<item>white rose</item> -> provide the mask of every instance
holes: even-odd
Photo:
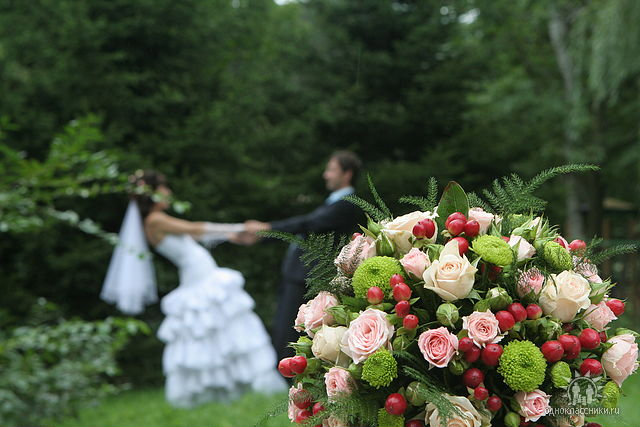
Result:
[[[482,427],[482,417],[471,403],[466,397],[456,396],[451,396],[446,394],[443,396],[459,409],[460,413],[452,412],[447,423],[447,427]],[[438,409],[436,407],[433,403],[427,403],[426,410],[425,423],[434,427],[442,425]]]
[[[584,277],[572,271],[564,271],[559,274],[551,274],[540,294],[539,302],[545,314],[551,315],[563,322],[569,322],[573,320],[578,312],[589,307],[590,305],[589,295],[591,291],[589,283]]]
[[[432,262],[423,275],[425,283],[424,287],[433,291],[446,301],[453,301],[464,298],[471,292],[475,279],[475,274],[477,270],[468,260],[464,255],[460,257],[457,241],[453,240],[446,244],[440,255],[439,259]]]
[[[517,247],[517,261],[522,261],[529,258],[532,258],[536,253],[534,246],[530,244],[527,240],[520,236],[511,235],[508,244],[513,248]]]
[[[393,221],[382,224],[382,231],[395,245],[399,252],[404,253],[402,254],[409,252],[412,247],[411,239],[413,236],[413,227],[420,221],[426,219],[431,219],[435,221],[437,215],[436,213],[416,211],[396,218]],[[438,233],[437,226],[433,236],[429,239],[424,239],[431,243],[435,242]]]
[[[492,222],[498,224],[501,222],[501,218],[485,211],[482,208],[476,207],[469,209],[468,216],[468,220],[474,220],[478,222],[480,226],[479,234],[481,235],[486,234]]]
[[[343,326],[333,327],[323,325],[313,338],[311,350],[315,357],[334,364],[342,365],[348,361],[349,361],[349,357],[340,351],[340,344],[347,328]]]

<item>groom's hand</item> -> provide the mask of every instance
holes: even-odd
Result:
[[[245,231],[243,232],[235,233],[230,236],[229,240],[236,244],[245,245],[249,246],[254,244],[260,239],[256,234]]]
[[[257,221],[258,220],[248,220],[244,222],[246,232],[251,233],[255,235],[257,232],[271,230],[271,226],[269,223]]]

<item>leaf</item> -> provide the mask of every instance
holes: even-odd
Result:
[[[469,202],[466,194],[460,185],[456,181],[451,181],[445,188],[439,203],[437,211],[438,215],[436,221],[440,231],[445,229],[444,225],[446,220],[449,215],[455,212],[460,212],[467,216],[469,209]]]

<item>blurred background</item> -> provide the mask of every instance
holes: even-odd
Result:
[[[140,168],[155,168],[166,174],[177,198],[193,203],[185,218],[221,222],[278,219],[310,211],[327,197],[321,174],[330,152],[346,148],[360,154],[380,193],[398,215],[413,209],[396,202],[400,196],[425,194],[428,176],[437,177],[441,186],[454,179],[470,192],[488,187],[494,178],[514,173],[528,179],[544,168],[571,162],[599,164],[602,171],[551,181],[537,195],[549,201],[547,214],[569,240],[602,235],[606,244],[639,242],[640,170],[640,2],[633,0],[308,0],[304,1],[236,0],[0,0],[0,273],[2,290],[0,302],[0,417],[6,425],[35,425],[63,417],[62,425],[98,424],[95,418],[73,418],[103,408],[78,411],[79,403],[132,388],[130,401],[150,399],[163,420],[176,425],[248,425],[256,420],[240,410],[231,421],[190,412],[173,421],[162,397],[161,344],[154,335],[162,317],[157,303],[136,320],[104,320],[119,313],[98,298],[113,247],[104,233],[117,232],[127,204],[122,178]],[[252,247],[218,246],[213,252],[219,264],[242,271],[266,326],[271,325],[284,243],[264,242]],[[613,294],[628,300],[626,322],[638,322],[638,255],[628,255],[601,266],[601,275],[619,283]],[[178,285],[177,270],[162,258],[154,258],[161,296]],[[114,406],[98,418],[108,424],[106,413],[128,413],[141,425],[142,415],[120,400],[107,400]],[[259,416],[272,402],[250,397],[242,403]],[[357,189],[364,198],[371,198],[362,177]],[[637,382],[626,393],[640,397]]]

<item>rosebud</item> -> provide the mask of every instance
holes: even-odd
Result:
[[[450,303],[443,303],[437,308],[436,315],[437,319],[442,325],[447,326],[454,327],[454,325],[459,319],[459,315],[458,308],[454,304]]]
[[[483,299],[478,301],[474,304],[474,311],[477,311],[484,312],[490,309],[490,303],[487,299]]]
[[[352,376],[353,377],[359,380],[361,379],[362,375],[362,368],[363,364],[359,364],[351,363],[347,369],[347,370]]]
[[[454,359],[453,358],[448,365],[449,370],[453,375],[457,375],[458,376],[463,374],[466,369],[466,368],[463,362],[459,360]]]
[[[509,295],[505,288],[498,287],[493,288],[489,289],[485,297],[489,302],[491,310],[498,311],[504,309],[508,305],[512,303],[512,299]]]
[[[509,412],[505,415],[504,419],[504,423],[506,427],[519,427],[520,425],[520,417],[517,413],[513,412]]]
[[[378,236],[379,235],[382,228],[379,224],[369,217],[367,216],[368,219],[367,224],[367,228],[374,236]]]
[[[405,335],[400,335],[402,336],[397,336],[393,341],[392,345],[394,350],[399,351],[405,350],[411,344],[411,340]]]
[[[632,330],[625,328],[617,328],[615,331],[615,335],[618,335],[629,334],[635,337],[636,339],[640,337],[640,334]]]
[[[380,256],[393,256],[395,251],[395,246],[388,237],[384,233],[380,233],[376,240],[376,254]]]
[[[416,406],[421,406],[425,404],[426,400],[420,396],[427,390],[425,385],[417,381],[413,381],[407,386],[405,394],[407,400],[411,405]]]

